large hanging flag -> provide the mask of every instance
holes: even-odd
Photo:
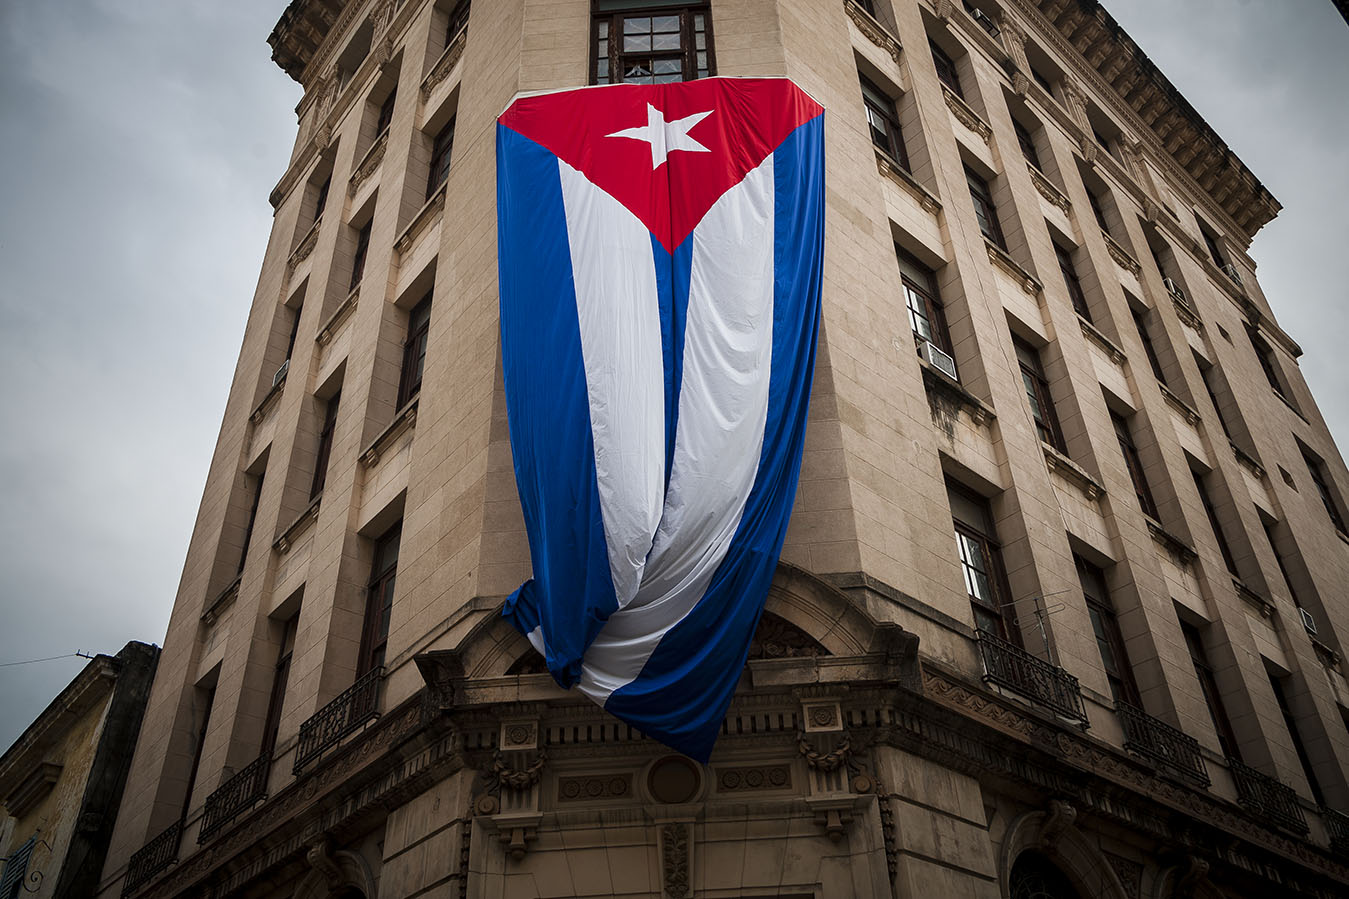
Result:
[[[515,471],[529,539],[534,575],[507,600],[502,614],[540,650],[559,685],[575,687],[627,723],[698,760],[707,761],[740,674],[782,546],[799,472],[818,326],[823,242],[823,109],[787,79],[710,79],[685,83],[596,87],[520,97],[499,117],[497,133],[500,311],[505,388]]]

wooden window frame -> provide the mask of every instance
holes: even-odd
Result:
[[[352,270],[348,291],[355,290],[361,283],[363,279],[371,235],[372,221],[369,221],[358,230],[356,247],[353,255]]]
[[[952,57],[934,41],[929,38],[930,51],[939,82],[949,89],[959,98],[965,100],[959,77],[958,69]]]
[[[1209,662],[1199,628],[1182,620],[1180,626],[1202,693],[1219,741],[1220,749],[1226,758],[1242,761],[1236,736],[1226,711],[1212,666]]]
[[[382,666],[386,659],[387,642],[401,546],[402,520],[391,527],[376,541],[363,621],[361,642],[358,660],[357,679]],[[394,548],[392,560],[385,559],[390,547]]]
[[[716,75],[713,29],[710,2],[677,3],[601,10],[599,2],[592,2],[589,84],[646,83],[673,83],[696,80]],[[623,36],[624,21],[631,19],[672,15],[679,16],[680,47],[676,48],[629,51],[621,50],[616,36]],[[623,76],[626,66],[624,61],[642,56],[651,61],[679,59],[680,63],[680,77],[663,81],[626,81]],[[604,51],[605,72],[601,74],[601,43]],[[699,66],[698,53],[706,54],[705,66]],[[704,44],[703,49],[696,46],[700,33]]]
[[[1112,411],[1110,414],[1117,438],[1139,505],[1144,514],[1155,520],[1158,520],[1158,510],[1146,479],[1142,462],[1132,438],[1131,430],[1128,422],[1123,417]]]
[[[249,514],[243,537],[238,565],[237,574],[242,574],[247,559],[249,548],[254,531],[265,475],[265,470],[255,476],[254,480]]]
[[[311,501],[321,494],[325,486],[341,395],[340,390],[325,403],[324,420],[319,435],[319,443],[316,451],[314,475],[310,496]]]
[[[400,410],[420,392],[429,335],[430,318],[432,309],[432,293],[428,292],[425,296],[409,313],[407,337],[404,341],[397,406]]]
[[[966,179],[977,221],[983,236],[1005,252],[1006,246],[997,211],[988,182],[967,166],[964,166]]]
[[[1092,320],[1086,297],[1073,263],[1070,251],[1062,247],[1057,243],[1053,243],[1057,261],[1064,279],[1071,302],[1076,313],[1090,324]]]
[[[1307,449],[1299,444],[1299,449],[1321,501],[1336,530],[1342,534],[1348,533],[1330,482],[1326,477],[1326,473],[1323,463],[1311,455]]]
[[[1217,542],[1226,567],[1231,575],[1235,577],[1240,577],[1234,556],[1204,482],[1204,476],[1197,471],[1191,470],[1195,485],[1212,531]]]
[[[1162,366],[1151,337],[1145,317],[1148,313],[1147,311],[1141,312],[1131,307],[1130,312],[1154,376],[1158,382],[1165,386],[1167,383]]]
[[[919,340],[929,340],[949,355],[953,355],[943,304],[937,292],[933,272],[896,244],[897,259],[902,256],[911,265],[925,273],[929,281],[927,285],[920,284],[901,270],[901,281],[905,299],[906,309],[912,331]],[[915,323],[921,317],[927,324],[932,337],[924,336]]]
[[[1013,334],[1014,349],[1030,409],[1040,440],[1066,456],[1067,450],[1057,417],[1056,410],[1046,377],[1041,366],[1039,350]]]
[[[862,91],[862,96],[868,122],[868,132],[874,147],[891,161],[906,172],[911,170],[895,100],[864,75],[859,75]],[[877,128],[878,120],[882,127]]]
[[[1104,571],[1074,553],[1075,565],[1097,645],[1113,698],[1141,710],[1141,697],[1118,621],[1117,613],[1109,596]],[[1092,577],[1099,579],[1099,584],[1090,584]],[[1097,596],[1093,594],[1099,591],[1103,595]]]
[[[375,139],[377,140],[388,130],[391,125],[398,89],[395,84],[379,108],[375,125]]]
[[[1012,121],[1019,147],[1025,160],[1038,171],[1043,171],[1031,132],[1019,121],[1014,118]]]
[[[984,533],[976,526],[956,518],[953,511],[952,521],[957,543],[957,559],[966,588],[976,630],[988,630],[981,626],[981,620],[997,624],[997,630],[991,631],[994,635],[1019,647],[1022,643],[1021,635],[1014,621],[1015,611],[1010,600],[1011,594],[1001,553],[1001,546],[994,535]],[[983,571],[993,595],[993,606],[976,596],[969,586],[971,564],[965,560],[965,540],[978,548],[987,570]],[[948,490],[963,496],[981,507],[991,523],[992,515],[985,498],[971,492],[955,482],[947,481]]]
[[[453,115],[433,138],[425,197],[428,202],[446,182],[451,168],[456,119]]]
[[[270,757],[275,748],[287,689],[298,625],[299,611],[284,624],[281,644],[278,650],[278,659],[275,665],[264,726],[261,756]]]
[[[448,13],[445,34],[444,48],[448,49],[459,34],[467,25],[471,9],[471,0],[460,0]]]

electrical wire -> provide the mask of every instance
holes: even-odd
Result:
[[[78,657],[88,659],[93,657],[88,654],[78,650],[75,652],[56,656],[27,660],[0,663],[0,668],[31,664],[61,659]]]

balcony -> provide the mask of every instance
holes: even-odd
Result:
[[[353,685],[326,705],[302,724],[299,733],[294,772],[298,776],[304,767],[370,720],[378,717],[378,693],[384,670],[381,666],[359,678]]]
[[[176,863],[182,824],[181,819],[158,835],[131,856],[128,862],[122,893],[123,897],[129,896],[159,873]]]
[[[1323,808],[1321,811],[1329,837],[1331,850],[1344,857],[1349,858],[1349,815],[1329,808]]]
[[[239,814],[251,808],[257,801],[266,798],[267,778],[270,768],[270,753],[265,753],[239,771],[206,798],[202,821],[198,836],[198,844],[204,843]]]
[[[1125,748],[1160,768],[1165,769],[1205,789],[1211,783],[1197,740],[1160,720],[1124,702],[1117,702],[1115,708],[1125,734]]]
[[[1088,719],[1077,679],[1063,670],[990,633],[978,631],[977,640],[985,673],[984,680],[1016,693],[1033,703],[1048,708],[1058,715],[1076,722],[1084,729],[1088,726]]]
[[[1300,803],[1294,790],[1278,781],[1239,761],[1228,758],[1228,765],[1238,790],[1238,801],[1252,813],[1270,822],[1302,834],[1309,831]]]

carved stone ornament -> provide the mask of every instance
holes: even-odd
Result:
[[[331,842],[327,836],[323,836],[311,844],[306,853],[306,859],[311,867],[316,871],[320,873],[331,890],[336,890],[343,885],[344,879],[341,869],[333,857]]]
[[[805,760],[808,767],[818,771],[829,772],[837,770],[846,762],[851,753],[851,744],[850,739],[846,734],[835,749],[827,753],[821,753],[810,743],[806,740],[806,736],[803,731],[798,737],[798,752]]]
[[[1143,864],[1108,852],[1102,851],[1105,857],[1118,878],[1127,899],[1141,899],[1141,891]]]
[[[716,770],[716,789],[719,793],[788,789],[792,786],[790,766],[785,765],[772,765],[768,766],[721,768]]]
[[[691,882],[690,871],[690,842],[689,825],[682,822],[673,822],[663,825],[661,832],[662,875],[664,894],[671,899],[685,899],[690,893]]]
[[[493,764],[493,774],[497,782],[504,788],[519,791],[527,790],[538,784],[541,777],[541,773],[546,761],[546,751],[541,751],[533,763],[522,769],[513,769],[506,764],[499,749],[494,755]]]
[[[309,257],[315,247],[322,220],[321,214],[313,224],[290,257],[287,264],[288,272],[292,273],[303,261]]]
[[[907,172],[899,166],[885,154],[878,150],[875,153],[879,172],[893,181],[913,196],[927,213],[935,215],[941,208],[940,202]]]
[[[463,55],[466,42],[466,35],[467,29],[463,29],[454,39],[447,48],[428,74],[421,87],[423,98],[429,97],[436,87],[445,80]]]
[[[1067,196],[1060,191],[1041,171],[1028,162],[1027,167],[1037,191],[1049,202],[1058,208],[1066,215],[1070,212],[1071,204]]]
[[[1018,282],[1023,291],[1032,297],[1036,297],[1040,289],[1040,284],[1031,274],[1021,267],[1004,251],[992,243],[986,240],[987,253],[990,261],[1000,268]]]
[[[377,139],[351,177],[349,183],[349,194],[353,196],[358,192],[360,188],[380,166],[384,157],[388,141],[388,130],[386,129]]]
[[[1030,80],[1025,74],[1020,71],[1015,71],[1012,76],[1012,84],[1014,92],[1019,96],[1025,97],[1029,90],[1030,84]]]
[[[1137,277],[1141,272],[1141,265],[1121,247],[1115,239],[1103,231],[1103,233],[1109,254],[1118,265],[1127,270]]]
[[[558,780],[557,801],[562,802],[572,802],[631,798],[633,786],[631,773],[622,774],[603,774],[591,776],[563,777]]]
[[[1071,804],[1062,800],[1051,800],[1048,804],[1046,815],[1039,834],[1039,844],[1045,848],[1052,849],[1056,847],[1067,830],[1074,826],[1078,812]]]
[[[847,13],[862,34],[874,44],[887,52],[898,66],[901,60],[902,48],[898,40],[891,35],[868,13],[854,0],[845,0],[844,5]]]
[[[937,0],[934,4],[934,11],[937,18],[943,21],[949,21],[955,10],[955,8],[953,0]]]
[[[313,142],[316,151],[321,152],[327,148],[331,140],[332,128],[331,123],[325,122],[315,131]]]
[[[985,144],[989,143],[991,136],[991,129],[966,102],[961,99],[951,90],[942,84],[943,95],[947,105],[958,121],[968,129],[978,135]]]
[[[765,659],[828,656],[830,652],[808,634],[784,619],[771,613],[764,613],[753,636],[748,659]]]

